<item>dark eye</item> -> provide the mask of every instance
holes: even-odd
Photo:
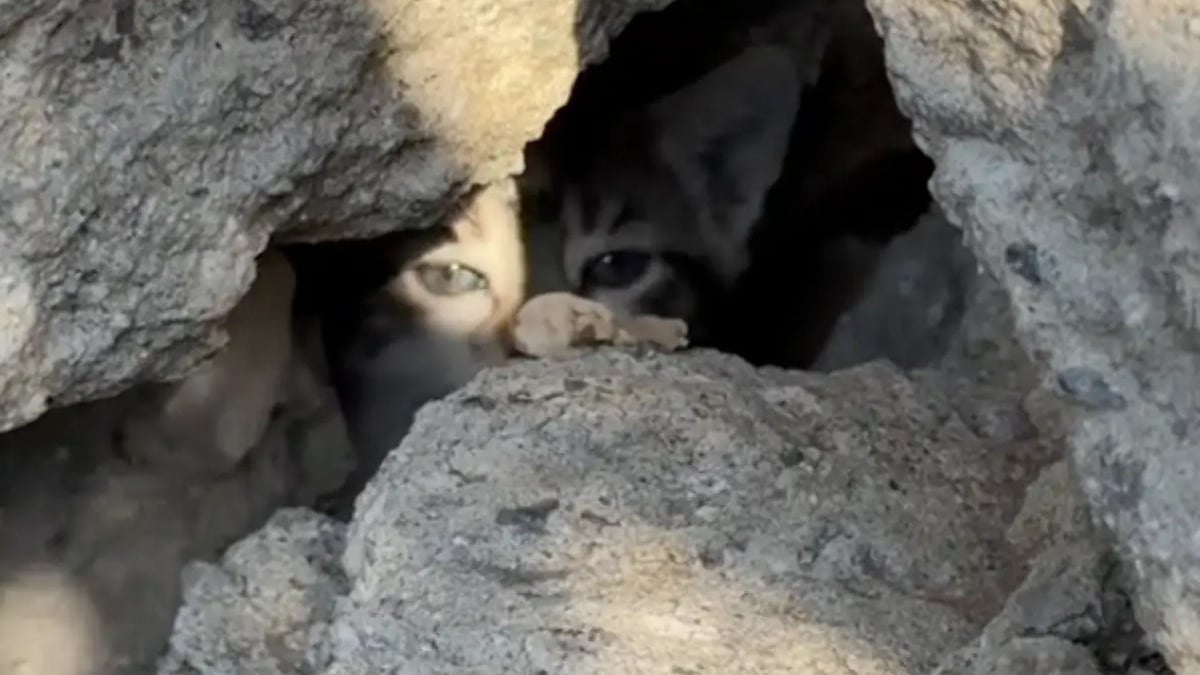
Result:
[[[473,269],[460,263],[438,264],[427,263],[419,265],[416,269],[417,277],[425,288],[432,294],[442,296],[455,296],[488,288],[488,282],[485,276]]]
[[[651,259],[650,254],[636,251],[613,251],[593,258],[586,266],[584,272],[584,285],[590,287],[617,288],[630,286],[647,272]]]

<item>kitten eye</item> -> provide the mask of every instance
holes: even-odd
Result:
[[[603,254],[591,260],[587,265],[584,272],[584,279],[585,285],[593,287],[613,288],[626,287],[631,285],[647,271],[651,260],[651,255],[643,252],[633,251],[615,251]]]
[[[439,264],[427,263],[417,266],[415,271],[420,282],[431,294],[442,296],[454,296],[485,289],[488,285],[488,281],[485,276],[468,266],[459,263]]]

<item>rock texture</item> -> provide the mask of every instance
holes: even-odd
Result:
[[[830,376],[753,370],[741,361],[709,352],[637,355],[609,349],[565,361],[518,363],[485,372],[462,390],[421,410],[411,433],[367,488],[349,528],[295,509],[277,514],[263,530],[232,547],[221,563],[190,566],[184,605],[159,673],[564,672],[921,673],[974,636],[1020,580],[1021,568],[1003,529],[1019,510],[1022,489],[1046,458],[1038,443],[981,438],[942,397],[880,361]]]
[[[1027,349],[1048,365],[1059,387],[1088,412],[1071,438],[1073,460],[1094,515],[1116,534],[1121,552],[1136,567],[1138,614],[1178,673],[1200,673],[1200,453],[1196,442],[1200,417],[1200,344],[1197,340],[1197,305],[1200,295],[1200,53],[1200,10],[1191,0],[1052,0],[1003,0],[983,4],[961,0],[867,0],[885,40],[889,67],[902,107],[915,118],[915,134],[939,166],[932,187],[951,220],[965,228],[966,242],[1011,293],[1019,334]]]
[[[938,675],[1098,675],[1104,672],[1139,674],[1162,671],[1139,670],[1140,663],[1151,655],[1142,642],[1144,637],[1128,609],[1127,582],[1104,539],[1094,532],[1076,479],[1066,461],[1059,461],[1045,469],[1027,492],[1022,509],[1006,534],[1013,548],[1028,559],[1031,572],[973,644],[947,657],[934,673]]]
[[[866,0],[885,41],[892,82],[920,142],[937,163],[934,194],[978,260],[999,279],[965,283],[951,236],[916,233],[895,250],[875,306],[929,332],[910,365],[937,365],[908,375],[878,362],[828,376],[757,371],[715,354],[639,357],[611,350],[553,364],[528,362],[485,373],[465,390],[425,409],[412,436],[391,456],[348,527],[303,511],[284,511],[214,564],[193,564],[162,673],[473,672],[498,663],[523,672],[773,672],[1022,674],[1136,672],[1141,635],[1122,608],[1130,590],[1139,620],[1179,675],[1200,673],[1200,415],[1197,307],[1200,291],[1200,12],[1190,0]],[[401,2],[388,0],[0,1],[0,392],[0,431],[32,420],[50,407],[109,395],[134,383],[177,378],[239,331],[234,305],[249,290],[266,241],[356,235],[428,224],[465,185],[517,170],[519,150],[564,99],[579,64],[596,58],[632,13],[667,0]],[[325,477],[313,460],[340,440],[336,419],[292,436],[297,420],[276,413],[274,380],[218,433],[211,475],[182,471],[165,455],[124,456],[126,407],[143,405],[136,394],[54,414],[1,441],[0,667],[66,675],[146,669],[157,655],[179,595],[176,571],[185,559],[209,557],[286,502],[310,502]],[[945,312],[922,317],[886,291],[905,291],[907,246],[948,252],[922,279]],[[232,352],[201,370],[191,411],[223,417]],[[1038,369],[980,357],[1013,355],[1008,320],[1057,390],[1031,389]],[[840,366],[876,353],[901,358],[891,335],[830,352]],[[968,292],[965,326],[951,331],[959,291]],[[1060,437],[1073,451],[1025,486],[1053,458]]]
[[[578,4],[544,0],[417,0],[246,0],[138,2],[134,0],[0,0],[0,223],[0,431],[34,419],[49,407],[113,394],[135,383],[174,378],[225,341],[219,321],[246,291],[254,274],[253,261],[270,237],[311,238],[358,235],[426,224],[469,182],[484,182],[520,169],[520,150],[565,99],[579,66],[604,54],[608,38],[638,10],[664,5],[666,0],[597,0]]]
[[[306,332],[292,340],[290,303],[293,281],[286,261],[268,254],[250,291],[231,314],[229,347],[179,383],[137,387],[120,396],[50,411],[37,421],[0,436],[0,674],[9,675],[136,675],[150,671],[164,648],[180,598],[180,570],[187,561],[210,558],[263,523],[280,506],[312,503],[318,495],[335,489],[350,472],[350,447],[334,393],[321,382]]]

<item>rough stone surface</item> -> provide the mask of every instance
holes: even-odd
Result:
[[[932,188],[951,221],[962,226],[969,246],[1011,294],[1019,337],[1027,349],[1048,367],[1059,388],[1085,412],[1071,436],[1072,460],[1095,517],[1115,534],[1121,553],[1137,572],[1137,614],[1178,674],[1200,673],[1200,455],[1196,441],[1200,419],[1200,346],[1197,321],[1200,298],[1200,43],[1200,8],[1191,0],[1053,0],[1005,0],[983,3],[960,0],[867,0],[885,40],[889,67],[902,107],[914,118],[916,136],[938,165]]]
[[[1007,532],[1008,540],[1021,557],[1029,561],[1030,573],[974,643],[944,659],[934,675],[1100,675],[1097,652],[1116,649],[1119,636],[1113,627],[1129,625],[1131,617],[1126,607],[1118,611],[1104,602],[1114,591],[1115,565],[1102,539],[1094,535],[1082,496],[1065,460],[1048,466],[1028,489],[1022,509]],[[1142,649],[1137,629],[1126,629],[1131,634],[1121,647]],[[1127,672],[1122,663],[1111,672]]]
[[[162,673],[480,671],[498,662],[520,671],[766,672],[805,669],[834,673],[1082,674],[1140,672],[1141,633],[1123,608],[1131,590],[1139,618],[1179,675],[1200,673],[1200,457],[1196,302],[1200,295],[1200,12],[1190,0],[867,0],[886,42],[892,80],[922,144],[938,163],[934,194],[988,273],[969,278],[964,326],[889,300],[887,284],[873,306],[925,331],[911,375],[877,363],[829,376],[757,371],[713,354],[638,359],[612,350],[557,364],[525,363],[486,373],[466,390],[430,407],[367,492],[349,529],[304,511],[284,511],[214,564],[193,564]],[[428,223],[463,186],[517,169],[519,149],[564,98],[579,61],[595,58],[632,12],[666,0],[442,2],[436,0],[166,1],[0,0],[0,422],[0,431],[33,419],[52,406],[102,396],[139,381],[173,379],[225,340],[222,322],[254,277],[253,263],[268,239],[359,235]],[[287,502],[309,503],[322,488],[324,452],[346,442],[336,414],[274,422],[239,466],[202,477],[122,453],[124,406],[139,407],[135,393],[55,414],[0,440],[0,667],[52,675],[144,672],[157,655],[178,602],[180,564],[211,556]],[[924,269],[919,298],[958,300],[958,253]],[[897,280],[927,247],[956,252],[944,228],[935,242],[915,233],[890,254]],[[889,335],[860,341],[844,363],[902,353]],[[1071,463],[1051,464],[1021,498],[1034,471],[1056,458],[1059,439],[1071,442]],[[1089,525],[1091,516],[1116,538],[1118,557]],[[1023,361],[1012,332],[1047,370]]]
[[[549,0],[299,0],[247,0],[136,2],[132,0],[0,0],[0,282],[0,431],[34,419],[49,407],[113,394],[137,382],[175,378],[225,340],[219,322],[252,282],[254,259],[271,236],[312,238],[363,234],[426,224],[470,182],[485,182],[520,169],[520,149],[566,99],[577,68],[605,53],[608,38],[637,11],[665,4],[665,0],[600,0],[578,3]]]
[[[166,642],[180,599],[180,570],[187,561],[210,558],[263,523],[281,505],[313,503],[316,496],[336,488],[349,472],[349,444],[334,397],[310,368],[308,339],[297,340],[298,351],[290,351],[288,302],[263,309],[262,303],[291,293],[285,266],[269,265],[236,311],[229,349],[180,383],[138,387],[118,397],[53,410],[34,422],[0,436],[0,674],[9,675],[137,675],[151,671]]]
[[[926,673],[943,655],[966,644],[1002,606],[1022,574],[1004,534],[1041,459],[1028,443],[995,443],[976,436],[948,404],[882,361],[830,375],[756,371],[738,360],[708,352],[638,355],[609,348],[566,361],[517,363],[484,372],[462,390],[421,410],[411,433],[368,487],[348,528],[299,509],[279,513],[260,531],[230,548],[220,565],[199,563],[188,568],[185,602],[159,673],[565,672]]]
[[[182,380],[165,386],[161,409],[147,419],[152,428],[137,429],[135,434],[166,451],[171,457],[158,459],[179,469],[200,464],[218,473],[231,471],[262,438],[278,406],[287,400],[286,385],[293,357],[292,324],[292,303],[296,279],[287,260],[279,252],[269,251],[260,257],[256,279],[224,323],[230,340],[213,358],[207,360]]]

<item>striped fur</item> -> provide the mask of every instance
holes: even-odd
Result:
[[[734,287],[749,262],[748,243],[768,192],[780,172],[799,103],[799,76],[788,51],[775,47],[755,47],[720,66],[691,85],[663,97],[640,113],[615,125],[603,149],[566,176],[557,220],[564,229],[562,264],[570,290],[603,303],[622,315],[650,314],[685,319],[694,338],[703,342],[711,313]]]
[[[612,111],[581,111],[553,121],[544,140],[527,157],[547,162],[544,211],[534,218],[553,221],[561,231],[561,273],[564,287],[624,314],[653,314],[687,320],[692,344],[732,352],[760,365],[806,368],[821,350],[839,316],[856,302],[889,238],[911,226],[931,201],[926,185],[933,167],[912,141],[910,124],[895,106],[876,35],[867,12],[838,5],[833,13],[797,19],[798,35],[815,35],[811,45],[798,38],[785,44],[749,46],[674,92],[656,99],[639,96],[628,106],[619,89],[592,88],[575,94],[600,106],[613,93]],[[651,61],[636,77],[653,81]],[[609,72],[607,86],[619,88],[620,76]],[[668,66],[665,81],[678,81],[678,73]]]

